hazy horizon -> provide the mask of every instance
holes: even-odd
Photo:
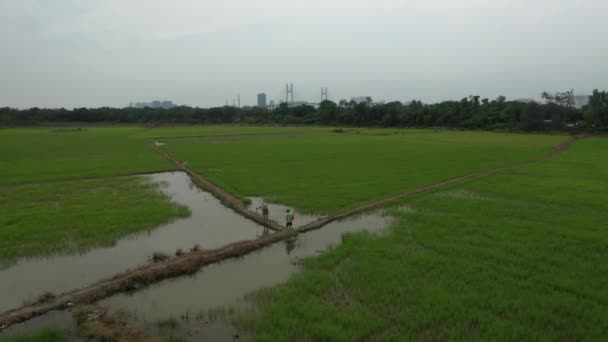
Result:
[[[477,0],[448,1],[432,0],[323,1],[319,0],[292,2],[275,0],[261,1],[230,0],[210,3],[188,0],[177,2],[154,0],[144,2],[132,0],[85,1],[81,0],[4,0],[0,5],[0,107],[124,107],[131,103],[170,99],[177,104],[205,107],[220,106],[240,95],[242,105],[254,105],[257,93],[263,92],[276,102],[285,97],[285,83],[294,83],[296,100],[319,101],[321,87],[328,87],[330,100],[337,101],[355,96],[371,96],[374,100],[434,102],[474,95],[491,98],[503,95],[510,99],[538,97],[543,90],[554,91],[574,90],[576,94],[589,94],[594,88],[608,89],[608,27],[605,23],[608,1],[592,0],[580,4],[569,1]]]

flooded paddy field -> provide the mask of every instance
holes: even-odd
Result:
[[[225,317],[226,312],[244,305],[242,298],[247,294],[262,288],[274,286],[283,282],[299,270],[299,263],[301,259],[319,254],[331,246],[339,244],[344,233],[363,231],[378,232],[388,229],[393,219],[381,212],[377,212],[330,223],[322,229],[299,235],[295,238],[284,241],[238,259],[232,259],[203,268],[192,276],[167,280],[131,294],[127,293],[114,296],[100,302],[100,305],[128,312],[134,324],[153,330],[169,330],[183,338],[195,341],[204,338],[209,338],[215,341],[232,340],[235,335],[240,335]]]
[[[113,311],[126,313],[131,323],[153,334],[175,334],[190,341],[208,337],[218,341],[232,339],[238,334],[226,318],[224,309],[243,306],[242,297],[256,290],[282,283],[299,270],[299,263],[302,258],[313,256],[340,242],[343,233],[361,231],[382,231],[390,225],[391,219],[380,212],[362,215],[331,223],[322,229],[302,234],[243,257],[208,266],[193,275],[167,280],[136,292],[116,295],[96,303]],[[191,217],[173,222],[145,232],[131,235],[120,240],[114,246],[95,248],[80,255],[53,255],[45,257],[23,259],[0,272],[0,276],[10,281],[0,283],[0,311],[6,311],[20,306],[45,292],[59,293],[88,285],[96,281],[148,262],[155,251],[173,255],[178,248],[186,251],[196,244],[202,249],[218,248],[234,241],[251,240],[273,232],[243,217],[222,205],[219,200],[194,185],[187,174],[179,171],[142,176],[162,184],[162,188],[175,202],[188,206],[192,213]],[[76,323],[70,311],[52,311],[44,315],[11,327],[0,333],[0,339],[32,332],[51,327],[71,331],[76,331]],[[294,208],[267,202],[271,219],[282,223],[288,209],[294,212]],[[318,216],[302,214],[296,211],[295,228],[317,221]],[[261,198],[252,196],[250,210],[254,211],[265,201]]]
[[[117,234],[100,243],[117,242],[74,255],[73,248],[45,258],[24,258],[0,270],[0,312],[17,307],[47,291],[58,293],[90,285],[141,264],[162,272],[165,266],[196,266],[179,278],[159,277],[135,287],[124,286],[94,298],[116,312],[125,311],[129,325],[168,340],[231,340],[252,335],[264,340],[466,340],[475,339],[548,340],[605,340],[607,328],[606,255],[606,139],[550,135],[447,131],[431,134],[383,134],[333,134],[328,127],[315,130],[314,137],[296,136],[287,128],[182,127],[170,128],[112,127],[79,131],[3,130],[5,167],[2,171],[3,203],[26,203],[7,207],[5,246],[26,249],[34,239],[43,247],[52,242],[45,234],[69,245],[77,245],[69,223],[78,222],[103,236],[111,218]],[[117,187],[110,179],[130,180],[126,176],[179,169],[189,172],[200,187],[207,181],[234,198],[225,202],[246,217],[240,201],[250,194],[294,206],[304,211],[328,213],[330,219],[376,206],[394,205],[389,214],[396,219],[361,217],[351,219],[343,231],[337,222],[285,242],[289,232],[272,233],[226,208],[207,193],[197,190],[184,173],[156,175],[155,180],[168,182],[166,190],[174,201],[188,205],[193,217],[158,226],[172,217],[184,217],[168,210],[164,220],[150,220],[130,230],[121,228],[138,216],[147,218],[172,204],[157,198],[157,204],[143,202],[142,187],[129,187],[117,197],[110,196]],[[0,332],[0,339],[49,327],[81,332],[67,311],[53,311],[20,324],[14,323],[31,317],[28,306],[0,323],[16,324]],[[243,239],[250,254],[227,253],[210,262],[224,261],[201,268],[195,262],[208,256],[205,250],[151,265],[147,264],[154,251],[174,255],[177,249],[222,247]],[[48,224],[58,217],[53,201],[60,186],[76,205],[54,225]],[[359,234],[340,240],[341,233],[390,226],[390,232],[376,239]],[[270,204],[270,217],[283,226],[286,207]],[[318,219],[296,212],[296,228]],[[56,301],[33,308],[71,308],[70,302]],[[315,256],[332,244],[340,244],[301,267],[301,258]],[[143,227],[157,228],[116,240]],[[257,237],[277,243],[254,246]],[[118,209],[133,203],[133,216]],[[22,218],[29,218],[30,227],[43,229],[24,230]],[[437,185],[447,191],[423,195]],[[253,197],[251,212],[264,200]],[[45,253],[44,248],[13,257]],[[234,136],[256,133],[255,139]],[[91,190],[106,189],[107,197]],[[138,291],[105,296],[133,289]],[[180,190],[172,190],[174,179]],[[296,129],[308,134],[309,128]]]
[[[187,250],[197,244],[204,249],[220,247],[230,242],[253,239],[263,233],[263,227],[242,217],[224,206],[216,198],[194,186],[187,175],[181,172],[169,172],[141,177],[149,177],[155,182],[163,182],[163,188],[175,202],[188,206],[191,211],[191,216],[144,232],[130,235],[118,241],[114,246],[95,248],[83,254],[63,254],[21,259],[9,267],[0,270],[0,313],[20,306],[47,291],[58,294],[62,292],[92,284],[96,281],[148,262],[154,252],[162,252],[172,256],[178,249]]]
[[[75,331],[77,327],[76,321],[73,317],[71,312],[66,310],[64,311],[52,311],[42,316],[36,317],[24,323],[11,326],[0,332],[0,342],[13,337],[25,335],[47,329],[59,329],[71,332]],[[80,341],[74,333],[70,340],[73,341]]]

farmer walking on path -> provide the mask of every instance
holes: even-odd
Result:
[[[264,220],[267,220],[269,215],[269,209],[266,203],[264,203],[257,208],[255,209],[257,210],[261,208]]]
[[[286,220],[286,228],[293,228],[293,221],[295,220],[295,216],[291,213],[289,209],[287,209]]]

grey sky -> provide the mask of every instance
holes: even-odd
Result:
[[[327,86],[332,101],[366,94],[380,100],[402,100],[421,99],[426,102],[460,98],[473,93],[492,98],[502,94],[509,98],[536,97],[543,90],[556,91],[574,88],[576,93],[589,92],[594,88],[608,89],[608,0],[538,0],[282,0],[173,0],[0,0],[0,106],[31,107],[125,106],[130,102],[169,98],[180,104],[203,106],[221,105],[241,94],[241,104],[254,104],[257,92],[266,92],[271,99],[283,99],[285,82],[294,82],[296,99],[319,100],[321,86]]]

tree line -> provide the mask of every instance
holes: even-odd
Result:
[[[283,103],[272,109],[257,107],[246,107],[240,108],[229,106],[206,108],[179,106],[170,109],[150,108],[112,108],[108,107],[96,108],[55,109],[33,108],[22,110],[6,107],[0,109],[0,126],[17,126],[59,123],[124,123],[157,124],[179,123],[190,124],[252,124],[363,126],[407,127],[443,127],[469,129],[507,130],[520,131],[567,130],[587,130],[604,131],[608,130],[608,91],[594,90],[587,105],[576,109],[572,91],[553,93],[542,92],[543,103],[531,102],[507,101],[504,95],[492,100],[475,96],[469,96],[457,101],[448,101],[432,104],[425,104],[420,101],[377,103],[371,101],[359,102],[342,100],[337,103],[332,101],[325,100],[316,107],[307,105],[291,106]]]

